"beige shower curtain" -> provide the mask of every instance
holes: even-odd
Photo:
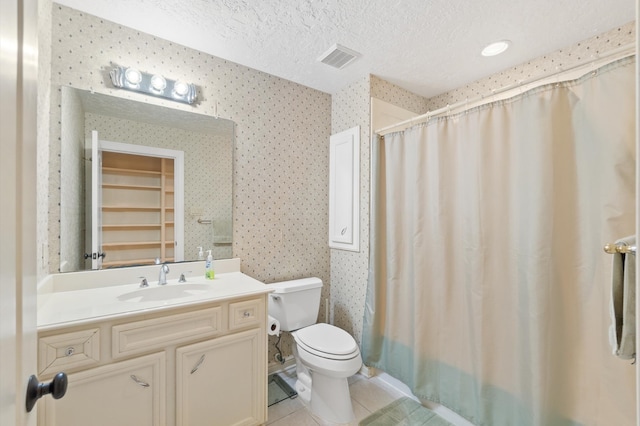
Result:
[[[451,117],[441,118],[377,140],[373,147],[370,273],[364,321],[363,352],[366,364],[380,368],[409,385],[417,396],[443,404],[479,426],[553,426],[576,425],[635,426],[635,366],[612,355],[608,340],[611,257],[602,251],[603,245],[635,232],[635,107],[634,58],[627,58],[606,66],[577,80],[544,86],[504,101],[489,104]]]

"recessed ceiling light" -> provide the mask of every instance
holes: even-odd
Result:
[[[484,56],[494,56],[502,53],[507,50],[511,42],[508,40],[500,40],[502,41],[495,42],[488,45],[482,50],[481,54]]]

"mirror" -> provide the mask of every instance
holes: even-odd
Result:
[[[210,248],[215,259],[232,258],[232,196],[234,123],[228,120],[62,86],[61,119],[60,221],[60,273],[92,269],[92,248],[91,225],[97,223],[102,241],[98,254],[105,253],[103,268],[151,264],[157,256],[166,261],[199,260],[199,246],[205,255]],[[96,133],[101,153],[114,150],[113,146],[130,147],[134,156],[122,166],[102,160],[100,194],[104,199],[100,209],[92,209],[91,192],[92,137]],[[172,153],[183,153],[183,170],[180,174],[176,162],[175,171],[176,187],[174,191],[174,166],[172,161],[157,170],[140,159],[154,160],[155,151],[163,158]],[[112,218],[119,210],[137,210],[115,225]],[[182,194],[178,189],[178,174],[183,176]],[[159,202],[159,208],[150,208],[147,203]]]

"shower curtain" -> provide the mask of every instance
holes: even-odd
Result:
[[[601,250],[604,244],[635,232],[635,59],[627,58],[605,66],[577,80],[543,86],[520,95],[378,138],[372,148],[371,250],[362,347],[365,364],[382,369],[407,384],[417,397],[441,403],[479,426],[559,426],[570,425],[635,426],[635,365],[612,356],[608,341],[611,258]]]

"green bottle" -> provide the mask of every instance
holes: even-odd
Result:
[[[208,255],[206,261],[206,267],[205,278],[208,279],[213,280],[215,276],[215,273],[213,267],[213,259],[211,251],[213,250],[208,250]]]

